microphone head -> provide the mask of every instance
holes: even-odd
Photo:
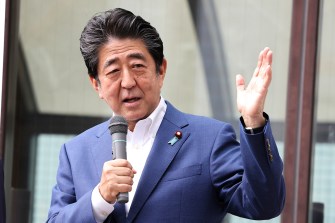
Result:
[[[125,118],[121,116],[113,116],[111,119],[109,126],[109,129],[111,134],[118,133],[123,133],[127,134],[128,126],[128,124]]]

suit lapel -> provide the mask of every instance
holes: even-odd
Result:
[[[187,124],[184,119],[179,119],[181,113],[176,111],[168,102],[168,108],[166,114],[158,131],[154,143],[147,160],[139,183],[131,206],[127,218],[127,222],[132,222],[135,218],[152,192],[153,192],[155,188],[166,171],[176,155],[179,150],[190,134],[186,132],[181,129]],[[175,135],[176,131],[181,131],[183,135],[182,138],[172,145],[168,143]],[[179,123],[178,126],[169,120],[175,120],[174,122]]]
[[[92,156],[95,162],[96,168],[97,173],[100,181],[103,166],[106,161],[111,160],[112,160],[112,139],[110,133],[109,135],[108,127],[108,123],[106,122],[104,123],[103,123],[99,130],[97,132],[96,137],[97,137],[95,145],[91,148]]]
[[[125,206],[124,204],[116,203],[115,202],[114,209],[114,210],[108,217],[104,222],[105,223],[125,223],[126,221],[126,215]]]

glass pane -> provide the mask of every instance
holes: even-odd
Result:
[[[335,7],[335,2],[330,0],[324,0],[322,4],[323,6],[320,13],[321,17],[319,46],[318,71],[317,101],[316,108],[317,112],[315,138],[316,142],[314,146],[314,163],[312,169],[312,189],[311,193],[312,199],[312,205],[311,209],[312,213],[312,222],[323,223],[330,223],[335,222],[335,189],[334,185],[335,181],[335,108],[335,90],[333,86],[335,82],[335,66],[334,62],[335,54],[335,42],[334,44],[335,30],[334,23],[335,17],[334,13]]]
[[[217,110],[211,101],[218,95],[208,84],[212,71],[206,68],[206,57],[202,52],[197,34],[199,27],[195,27],[189,1],[171,0],[143,0],[139,1],[125,0],[92,1],[68,0],[47,1],[43,0],[20,0],[20,23],[19,34],[26,67],[26,73],[34,96],[28,99],[34,102],[36,112],[33,125],[37,128],[37,142],[31,150],[36,162],[30,163],[33,177],[33,209],[31,213],[34,222],[39,222],[46,217],[51,195],[51,186],[54,182],[55,172],[58,164],[58,153],[60,145],[67,140],[70,126],[57,126],[57,132],[53,123],[60,118],[71,123],[74,119],[78,123],[86,123],[88,118],[108,118],[111,114],[109,107],[99,98],[89,83],[87,71],[79,50],[79,40],[80,34],[88,19],[97,12],[116,7],[126,8],[150,21],[158,30],[163,40],[168,66],[162,96],[184,112],[215,117],[219,112],[233,118],[232,122],[237,122],[238,114],[235,102],[235,74],[242,73],[249,80],[256,65],[258,54],[265,46],[269,46],[274,52],[273,78],[265,110],[270,116],[274,132],[281,154],[283,153],[283,143],[286,103],[286,93],[290,31],[291,1],[287,0],[277,2],[257,0],[225,1],[203,1],[206,5],[213,4],[207,15],[215,14],[215,22],[207,24],[216,31],[217,37],[215,48],[219,48],[224,57],[218,59],[217,65],[221,66],[220,75],[226,71],[227,76],[219,76],[230,88],[222,88],[225,94],[232,95],[221,111]],[[228,216],[224,222],[241,222],[243,220]],[[48,169],[40,168],[48,164]],[[278,217],[272,222],[280,222]],[[47,117],[48,122],[42,121]]]
[[[236,74],[241,74],[245,76],[246,80],[250,80],[254,70],[260,50],[267,46],[271,48],[273,52],[273,77],[265,107],[265,111],[269,113],[272,121],[278,121],[282,122],[285,120],[286,104],[286,95],[288,71],[290,36],[292,1],[287,0],[281,1],[245,0],[233,1],[225,1],[215,0],[215,7],[220,29],[225,53],[227,59],[226,63],[229,70],[231,86],[234,84]],[[232,93],[234,99],[235,97],[235,89],[232,87]]]
[[[173,103],[183,111],[211,116],[211,110],[208,104],[208,93],[205,84],[203,67],[201,61],[201,56],[198,51],[197,42],[187,1],[161,1],[159,7],[151,8],[158,3],[154,0],[136,1],[100,1],[92,2],[88,1],[84,4],[79,0],[68,1],[64,0],[53,1],[33,0],[21,0],[21,6],[20,35],[34,92],[36,96],[36,102],[41,113],[86,115],[99,116],[110,116],[111,112],[108,106],[100,99],[92,88],[88,79],[87,71],[79,50],[79,39],[81,32],[89,19],[98,12],[117,7],[126,8],[142,16],[153,24],[158,30],[164,43],[164,52],[169,64],[162,94],[165,98]]]
[[[58,157],[61,145],[68,140],[74,136],[70,135],[60,135],[42,134],[37,137],[37,145],[35,175],[35,180],[33,202],[33,218],[32,222],[37,222],[35,223],[44,222],[47,218],[47,216],[50,205],[51,200],[50,189],[55,185],[56,181],[56,175],[58,163]]]
[[[98,96],[89,83],[87,71],[79,50],[79,38],[82,30],[87,21],[97,12],[117,7],[126,8],[142,16],[157,28],[164,42],[165,53],[169,66],[162,93],[163,97],[185,112],[210,116],[212,115],[212,109],[208,102],[209,95],[206,83],[205,77],[192,20],[187,1],[171,0],[160,1],[158,7],[151,7],[158,4],[156,0],[130,1],[109,0],[105,1],[86,1],[84,5],[80,0],[69,1],[65,0],[50,1],[38,0],[20,0],[20,22],[19,33],[25,65],[24,73],[31,84],[32,97],[24,98],[33,104],[36,111],[32,125],[36,129],[37,138],[36,143],[31,143],[30,151],[34,161],[30,163],[30,168],[19,173],[33,176],[33,182],[29,189],[33,192],[30,210],[31,222],[45,222],[50,202],[52,185],[55,181],[55,174],[58,164],[58,154],[61,143],[65,143],[70,127],[76,131],[76,126],[63,125],[55,127],[61,118],[62,122],[72,123],[73,119],[79,124],[86,123],[88,118],[107,119],[111,114],[110,109]],[[34,133],[29,140],[33,141]]]
[[[216,14],[218,18],[224,49],[227,60],[225,63],[228,67],[229,79],[232,84],[235,79],[235,75],[239,73],[243,74],[248,81],[251,77],[255,64],[257,56],[260,50],[268,45],[273,51],[273,77],[265,107],[265,111],[270,115],[272,126],[277,143],[278,148],[282,158],[284,151],[284,133],[286,105],[286,95],[288,71],[288,66],[292,2],[288,0],[282,1],[264,1],[258,0],[226,1],[214,0],[215,4]],[[224,223],[237,223],[258,222],[229,215],[226,216]],[[275,223],[280,222],[280,216],[267,222]],[[235,89],[232,87],[232,93],[234,99],[235,97]],[[236,112],[235,117],[239,116]]]

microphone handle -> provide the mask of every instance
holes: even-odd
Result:
[[[112,146],[113,155],[113,159],[127,159],[126,146],[126,134],[124,133],[118,133],[118,132],[112,134],[113,148]],[[122,203],[127,203],[129,200],[129,196],[128,192],[122,192],[117,195],[117,202]]]
[[[118,194],[117,197],[117,202],[124,204],[128,202],[129,200],[129,196],[128,192],[122,192]]]

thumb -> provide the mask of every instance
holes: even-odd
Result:
[[[245,83],[244,79],[242,75],[238,74],[237,76],[236,74],[236,85],[237,93],[244,90],[245,88]]]

